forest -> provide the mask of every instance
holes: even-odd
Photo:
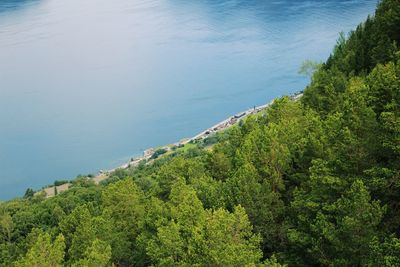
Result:
[[[97,186],[84,176],[76,181],[71,189],[49,199],[30,191],[25,197],[0,203],[0,266],[272,266],[400,266],[400,0],[381,0],[378,5],[374,16],[369,17],[349,34],[341,34],[329,58],[324,63],[311,65],[311,80],[300,100],[294,101],[287,97],[278,98],[263,114],[251,117],[220,135],[212,146],[198,145],[182,152],[160,157],[152,163],[117,171],[106,181]]]

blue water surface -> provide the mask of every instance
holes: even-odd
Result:
[[[0,200],[23,195],[27,187],[38,189],[58,179],[70,179],[79,174],[86,174],[113,167],[140,153],[147,148],[175,142],[184,137],[189,137],[231,115],[253,106],[265,103],[276,97],[302,90],[308,81],[297,73],[302,62],[307,59],[318,61],[326,59],[335,43],[340,31],[348,32],[375,10],[377,0],[329,0],[111,0],[0,0]]]

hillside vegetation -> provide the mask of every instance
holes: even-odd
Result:
[[[347,36],[341,35],[330,57],[314,71],[311,81],[300,101],[293,101],[285,97],[277,100],[262,116],[252,117],[221,135],[212,149],[192,148],[173,155],[162,157],[151,164],[116,172],[107,182],[99,186],[84,181],[76,182],[70,190],[49,199],[37,195],[0,203],[0,266],[270,266],[400,266],[400,0],[383,0],[378,5],[375,16],[370,17]]]

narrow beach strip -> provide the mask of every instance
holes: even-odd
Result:
[[[226,119],[203,131],[191,138],[183,139],[173,146],[183,146],[189,143],[201,140],[206,138],[212,135],[227,129],[235,125],[245,118],[249,116],[260,112],[266,109],[272,105],[275,100],[274,98],[272,101],[266,104],[254,107],[244,111],[238,113]],[[128,162],[124,163],[124,164],[109,170],[100,170],[97,175],[91,178],[95,184],[98,184],[107,179],[108,179],[110,174],[120,169],[126,169],[137,166],[142,162],[149,161],[157,150],[150,148],[144,151],[142,156],[137,157],[133,158]],[[69,183],[61,185],[48,187],[43,189],[47,197],[52,197],[58,193],[64,192],[73,184]],[[289,96],[294,102],[300,99],[303,94],[302,92],[298,92]],[[171,151],[171,145],[166,145],[159,148],[160,149],[164,149],[167,151]]]

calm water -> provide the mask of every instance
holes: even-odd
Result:
[[[117,165],[147,148],[174,142],[181,138],[191,136],[230,115],[252,106],[265,103],[275,97],[301,90],[308,80],[296,73],[304,59],[323,60],[328,56],[340,31],[349,31],[375,9],[376,1],[334,0],[303,1],[299,0],[229,0],[25,0],[0,0],[0,200],[22,195],[27,187],[39,188],[58,179],[72,178],[79,174],[91,173]]]

